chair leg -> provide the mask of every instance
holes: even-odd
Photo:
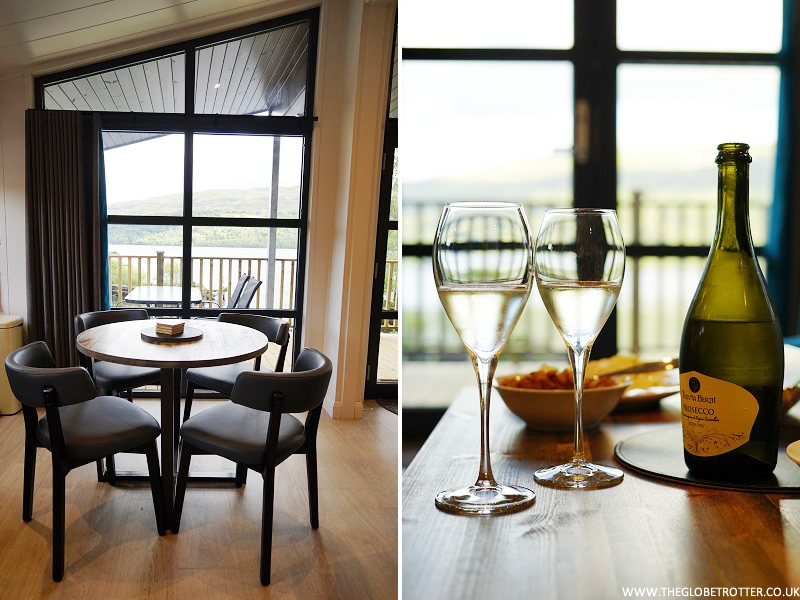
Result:
[[[23,497],[23,521],[30,522],[32,518],[35,472],[37,446],[33,440],[29,440],[27,434],[26,437],[24,455]]]
[[[112,455],[105,458],[106,464],[105,477],[102,479],[112,485],[116,482],[116,476],[114,456]],[[109,389],[104,392],[110,396],[114,396],[118,393],[113,389]],[[99,467],[102,471],[102,462]]]
[[[65,486],[66,470],[59,461],[53,460],[53,490],[52,549],[52,579],[57,582],[63,580],[64,570],[65,536]]]
[[[155,439],[148,447],[146,454],[151,488],[155,512],[158,535],[162,536],[166,534],[163,494],[161,487],[160,472],[160,468],[156,443]]]
[[[235,488],[241,488],[246,482],[248,468],[244,465],[236,463]]]
[[[105,479],[108,483],[113,484],[116,482],[116,476],[114,455],[109,455],[111,456],[106,457],[106,475]]]
[[[270,584],[272,530],[273,520],[274,488],[274,477],[275,469],[274,465],[267,465],[264,469],[263,476],[264,480],[262,503],[261,557],[260,570],[260,576],[261,584],[265,586]]]
[[[306,452],[306,459],[308,486],[308,490],[310,518],[312,529],[318,529],[319,525],[318,504],[318,491],[317,462],[316,447],[314,443]]]
[[[132,403],[133,403],[133,398],[132,389],[128,389],[126,394],[127,400]]]
[[[177,480],[175,498],[173,513],[173,522],[171,527],[173,534],[177,534],[179,531],[181,517],[189,471],[191,456],[191,447],[184,442],[181,446],[179,471]]]
[[[103,458],[96,461],[97,479],[98,482],[107,482],[108,480],[104,472]],[[98,388],[98,395],[109,395],[103,388]]]
[[[195,389],[194,384],[189,380],[187,383],[186,395],[184,409],[183,422],[185,422],[190,416],[191,409],[193,397],[193,393]]]

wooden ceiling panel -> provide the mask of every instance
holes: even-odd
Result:
[[[141,82],[144,76],[140,66],[138,65],[131,68],[122,68],[115,71],[116,76],[130,112],[142,112],[146,110],[143,106],[136,89],[136,82],[134,79]],[[148,101],[145,97],[144,102]]]
[[[197,51],[195,61],[195,113],[202,113],[204,109],[206,94],[204,93],[208,86],[208,80],[213,53],[213,48],[204,48]]]
[[[309,27],[307,22],[199,48],[195,52],[195,111],[200,114],[249,114],[298,115],[304,112]],[[49,109],[96,111],[182,113],[185,106],[185,73],[186,57],[181,53],[48,85],[44,91],[45,107]],[[107,149],[139,142],[163,135],[158,133],[105,132],[103,146]]]
[[[104,111],[112,111],[116,110],[116,105],[108,90],[101,75],[93,75],[84,79],[90,85],[92,90],[101,102]],[[80,88],[80,84],[75,84],[79,86]]]
[[[185,112],[185,56],[183,54],[170,57],[173,87],[174,112],[179,113]]]
[[[113,71],[101,74],[102,81],[109,93],[116,107],[116,110],[120,112],[131,112],[132,110],[126,100],[116,72]]]
[[[266,67],[277,46],[281,36],[285,29],[282,29],[276,32],[274,31],[267,34],[261,49],[256,44],[248,60],[248,66],[245,70],[245,74],[250,73],[250,77],[246,81],[244,92],[241,96],[238,103],[231,107],[231,114],[248,114],[247,108],[250,106],[253,96],[257,93],[259,85]]]
[[[253,94],[244,112],[250,114],[265,112],[272,108],[267,101],[268,96],[274,88],[280,84],[281,79],[285,74],[285,67],[296,47],[297,43],[298,26],[281,30],[281,36],[262,69]]]
[[[91,84],[87,79],[77,79],[72,82],[89,106],[91,111],[102,111],[106,110],[103,102]],[[108,100],[111,106],[113,102],[108,95]]]
[[[215,89],[214,99],[213,103],[208,105],[213,113],[217,114],[221,113],[226,95],[226,91],[229,89],[234,70],[237,60],[239,50],[241,46],[241,40],[236,40],[225,45],[224,57],[221,72],[218,77],[219,88]]]
[[[283,115],[293,102],[299,92],[305,88],[308,40],[308,29],[299,29],[296,37],[298,42],[290,54],[289,49],[285,54],[286,60],[282,61],[281,73],[271,81],[265,97],[266,108],[274,115]]]
[[[163,100],[163,93],[162,93],[157,61],[151,61],[142,65],[144,72],[147,89],[150,101],[151,112],[162,113],[166,112]]]
[[[56,58],[60,59],[113,48],[116,55],[140,40],[150,40],[148,48],[163,43],[165,33],[173,31],[184,39],[218,30],[220,24],[254,22],[282,4],[285,0],[156,0],[32,0],[0,0],[0,78],[7,77]],[[309,0],[308,7],[315,3]]]
[[[171,57],[157,60],[157,68],[159,80],[158,84],[162,95],[163,105],[164,112],[171,113],[175,113],[175,104],[173,82],[172,62]]]
[[[222,93],[223,99],[220,111],[223,114],[229,114],[241,84],[244,79],[244,74],[248,59],[255,43],[263,36],[257,36],[254,38],[246,38],[240,41],[240,42],[230,80]]]
[[[61,85],[61,89],[69,100],[72,106],[74,106],[76,110],[87,111],[91,110],[91,107],[80,92],[73,82],[66,82]]]

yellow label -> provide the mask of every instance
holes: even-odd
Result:
[[[751,430],[759,411],[759,404],[751,393],[739,386],[729,382],[704,375],[695,371],[680,374],[681,409],[684,446],[689,453],[698,456],[714,456],[726,453],[748,442],[750,437]]]

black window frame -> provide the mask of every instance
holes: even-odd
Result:
[[[212,317],[231,310],[222,308],[192,308],[190,301],[192,282],[192,228],[200,226],[223,226],[296,229],[298,248],[294,304],[294,309],[237,309],[252,314],[261,314],[294,321],[293,359],[297,358],[301,349],[306,272],[312,136],[315,121],[314,110],[317,53],[319,30],[319,7],[239,28],[61,72],[37,77],[35,81],[35,107],[45,109],[44,88],[49,85],[183,53],[185,57],[185,113],[99,112],[101,131],[153,132],[184,135],[184,175],[183,214],[179,216],[141,216],[107,215],[106,224],[180,226],[183,232],[182,263],[182,302],[179,308],[150,307],[147,312],[152,315],[178,315],[182,318],[201,316]],[[296,219],[274,218],[199,217],[192,216],[193,176],[193,134],[229,134],[302,137],[304,141],[299,213]],[[210,45],[256,34],[266,30],[286,27],[307,20],[309,28],[304,116],[275,116],[195,114],[195,52]]]
[[[390,219],[394,160],[398,147],[398,117],[391,117],[391,108],[392,78],[390,75],[387,99],[386,116],[382,154],[382,162],[377,221],[376,244],[370,316],[367,370],[365,384],[365,399],[396,399],[398,395],[398,381],[378,381],[377,376],[380,345],[380,323],[385,320],[393,320],[399,324],[399,310],[384,310],[383,305],[384,284],[386,275],[386,259],[389,231],[398,231],[398,221]],[[392,55],[390,64],[394,64],[395,54],[397,47],[397,20],[395,26]],[[400,284],[400,271],[398,271],[398,293]],[[398,237],[398,259],[400,248],[400,241]],[[401,339],[398,334],[398,347]]]

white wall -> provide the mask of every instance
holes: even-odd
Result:
[[[356,418],[360,415],[364,386],[378,197],[380,162],[395,6],[394,0],[364,4],[363,0],[322,0],[315,111],[319,119],[314,131],[310,197],[309,242],[303,345],[321,349],[333,360],[335,371],[324,409],[335,417]],[[25,249],[25,169],[24,110],[33,106],[33,76],[126,54],[121,48],[91,56],[69,57],[37,67],[36,72],[25,72],[0,81],[0,308],[0,312],[27,316]],[[223,30],[309,8],[314,2],[294,0],[276,3],[271,10],[236,18],[236,22],[218,22],[199,31],[166,32],[149,41],[150,48]]]
[[[319,126],[315,131],[314,166],[312,192],[317,194],[312,214],[307,295],[307,344],[321,349],[329,356],[337,356],[332,388],[325,402],[326,411],[338,418],[358,418],[361,413],[364,388],[379,186],[394,17],[394,6],[389,2],[364,4],[358,1],[326,3],[322,17],[330,26],[321,36],[317,99]],[[329,289],[329,294],[317,292]]]
[[[0,199],[2,203],[0,214],[0,312],[7,314],[15,314],[27,319],[27,291],[25,229],[25,136],[24,110],[33,106],[33,81],[31,75],[20,75],[0,82]]]

